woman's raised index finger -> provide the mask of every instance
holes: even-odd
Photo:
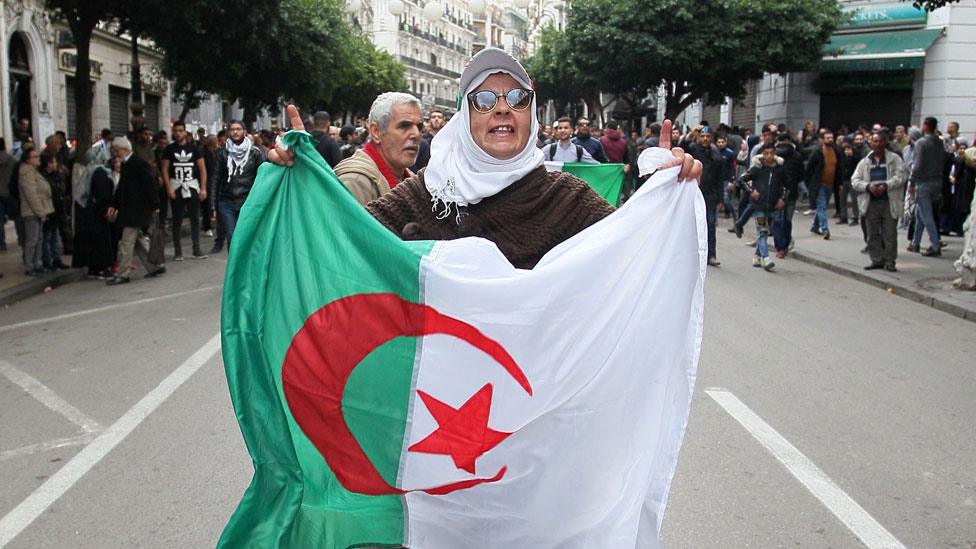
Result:
[[[289,104],[286,109],[287,114],[290,123],[291,129],[295,130],[304,131],[305,129],[303,121],[297,108],[293,105]]]
[[[659,147],[667,149],[671,149],[671,139],[672,123],[669,119],[665,119],[662,125],[661,131],[659,137]]]

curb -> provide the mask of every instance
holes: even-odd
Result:
[[[70,269],[65,271],[50,273],[30,280],[13,287],[0,291],[0,306],[8,306],[38,294],[42,294],[48,286],[52,288],[80,280],[84,278],[84,269]]]
[[[807,252],[795,249],[788,254],[801,262],[813,265],[879,288],[883,290],[890,290],[893,294],[933,308],[965,320],[976,322],[976,311],[967,309],[908,287],[899,282],[891,282],[880,280],[839,264],[830,262]]]

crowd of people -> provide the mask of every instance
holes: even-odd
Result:
[[[721,124],[713,129],[706,120],[692,128],[673,127],[669,139],[703,165],[699,186],[706,201],[709,266],[719,266],[715,230],[720,213],[733,222],[729,230],[741,238],[750,220],[755,226],[753,265],[771,271],[774,257],[784,259],[793,247],[793,219],[798,203],[807,207],[801,214],[812,217],[810,232],[830,241],[830,223],[860,225],[871,269],[897,270],[898,228],[907,230],[907,251],[929,257],[940,256],[945,234],[962,234],[976,184],[976,148],[959,134],[959,124],[950,122],[944,135],[934,118],[926,118],[921,128],[869,126],[818,129],[809,121],[800,131],[769,123],[758,133]],[[0,139],[0,220],[13,219],[28,276],[68,267],[61,253],[71,253],[71,265],[113,285],[127,283],[137,255],[150,277],[165,273],[164,248],[167,236],[174,246],[173,261],[184,260],[181,238],[184,219],[188,220],[193,259],[205,259],[229,246],[241,209],[261,165],[285,130],[248,132],[244,123],[234,120],[214,136],[201,128],[192,136],[181,121],[173,124],[169,133],[143,128],[117,138],[104,129],[79,167],[63,132],[55,132],[38,148],[31,142],[27,126],[10,153]],[[425,116],[421,102],[408,93],[390,92],[379,95],[361,126],[334,126],[328,112],[320,111],[303,121],[318,152],[362,205],[376,200],[429,164],[434,138],[449,122],[445,112],[434,109]],[[551,124],[539,124],[535,144],[547,162],[623,163],[627,178],[623,201],[642,184],[635,164],[641,152],[660,143],[661,123],[626,132],[615,120],[600,129],[587,118],[562,117]],[[201,236],[214,238],[208,253],[204,251]],[[0,250],[7,246],[0,222]],[[828,214],[831,200],[834,204],[833,221]]]
[[[826,240],[831,240],[829,207],[833,201],[835,223],[860,225],[869,262],[864,268],[897,271],[898,228],[908,231],[906,251],[936,258],[946,243],[939,237],[951,234],[963,235],[963,224],[969,214],[976,184],[976,147],[959,134],[959,124],[951,121],[942,133],[936,119],[929,117],[918,127],[895,126],[893,130],[880,123],[856,127],[817,128],[811,120],[798,131],[781,124],[766,124],[759,133],[721,124],[715,129],[706,121],[683,132],[675,126],[670,139],[704,164],[700,187],[705,199],[708,227],[709,266],[718,266],[715,229],[719,213],[733,221],[729,230],[741,238],[749,221],[755,224],[753,265],[770,271],[775,265],[767,245],[770,235],[773,239],[773,255],[784,259],[793,247],[793,218],[798,203],[807,207],[801,214],[812,217],[810,231]],[[638,188],[642,181],[635,175],[636,158],[645,148],[657,146],[662,126],[656,123],[625,136],[616,122],[608,122],[605,131],[593,126],[589,118],[572,119],[565,117],[541,128],[537,141],[547,160],[567,162],[623,162],[634,177],[624,195]],[[928,246],[921,244],[924,234],[928,234]]]

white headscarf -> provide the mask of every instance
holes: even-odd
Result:
[[[510,71],[502,68],[490,68],[479,73],[462,93],[460,110],[435,136],[431,144],[431,158],[424,174],[425,185],[432,197],[432,210],[437,212],[438,220],[451,215],[451,204],[455,205],[455,214],[459,213],[456,207],[479,203],[483,199],[494,195],[525,176],[533,170],[543,165],[544,155],[535,145],[539,126],[535,111],[537,102],[534,96],[530,108],[531,126],[528,140],[523,150],[513,158],[503,160],[492,157],[475,143],[470,128],[470,108],[467,95],[485,81],[491,74],[506,73],[527,89],[532,89],[531,84]]]

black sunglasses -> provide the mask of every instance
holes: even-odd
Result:
[[[502,94],[489,90],[483,90],[470,93],[468,97],[472,107],[477,111],[483,113],[490,112],[496,105],[499,98],[504,96],[508,105],[512,110],[521,111],[527,108],[531,104],[534,93],[534,91],[522,88],[514,88]]]

